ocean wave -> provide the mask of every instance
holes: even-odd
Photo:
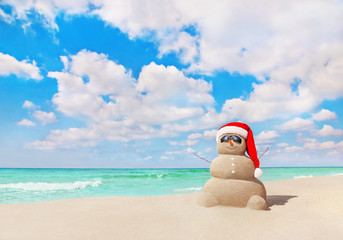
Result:
[[[339,174],[332,175],[335,176],[339,176],[343,175],[343,173],[339,173]]]
[[[81,189],[85,188],[89,186],[93,187],[97,187],[102,183],[100,179],[97,179],[93,181],[78,181],[70,183],[55,183],[39,182],[33,183],[35,182],[16,183],[4,184],[0,184],[0,189],[13,189],[29,191],[45,191],[66,190],[72,190]]]
[[[307,175],[309,176],[302,175],[298,175],[300,176],[294,176],[294,179],[301,178],[310,178],[314,176],[312,175]]]
[[[189,187],[191,188],[176,189],[173,190],[176,192],[181,192],[196,191],[201,191],[202,189],[202,187]]]
[[[107,176],[104,178],[129,178],[127,179],[134,178],[163,178],[167,177],[167,174],[122,174],[120,175]]]

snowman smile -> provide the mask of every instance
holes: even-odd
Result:
[[[227,149],[232,150],[236,148],[236,146],[226,146]]]

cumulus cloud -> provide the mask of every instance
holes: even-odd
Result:
[[[141,37],[152,40],[157,44],[160,56],[174,51],[183,62],[191,64],[188,71],[210,74],[218,70],[253,75],[260,81],[253,86],[253,91],[247,99],[228,99],[224,104],[221,115],[207,113],[208,121],[231,117],[250,122],[261,121],[277,117],[282,117],[286,114],[296,115],[310,110],[317,106],[325,99],[334,99],[343,96],[343,84],[340,80],[343,74],[341,66],[343,62],[342,50],[343,16],[339,1],[316,0],[312,1],[268,1],[264,0],[253,8],[249,8],[250,1],[236,1],[214,2],[209,0],[199,1],[194,0],[184,1],[148,1],[143,5],[137,0],[118,1],[100,0],[54,1],[54,0],[21,2],[16,0],[6,0],[2,2],[13,7],[13,15],[21,19],[28,19],[27,13],[34,10],[46,19],[46,25],[58,30],[54,20],[56,15],[62,12],[70,15],[77,14],[95,15],[111,26],[118,28],[132,38]],[[101,104],[98,98],[94,104]]]
[[[158,65],[153,63],[144,67],[139,78],[135,80],[125,68],[108,60],[106,56],[85,52],[69,58],[62,58],[66,68],[63,72],[50,72],[49,76],[58,79],[59,91],[54,97],[53,101],[61,112],[74,116],[82,116],[101,125],[103,121],[113,121],[120,124],[135,125],[140,133],[151,136],[164,135],[169,132],[186,132],[194,131],[201,126],[205,129],[218,127],[222,123],[235,119],[252,122],[297,115],[311,110],[319,105],[324,99],[335,99],[343,96],[342,68],[343,60],[342,22],[343,18],[340,1],[315,0],[311,1],[268,1],[264,0],[252,8],[248,7],[251,3],[247,0],[218,2],[209,0],[199,1],[148,1],[143,5],[137,0],[118,1],[104,0],[95,0],[59,1],[51,0],[28,1],[4,0],[3,3],[13,6],[13,16],[24,20],[29,18],[28,13],[33,10],[45,18],[45,25],[58,30],[54,17],[61,12],[71,15],[82,14],[97,16],[109,25],[118,28],[132,39],[141,37],[155,42],[159,50],[159,56],[175,52],[188,67],[187,71],[193,73],[212,74],[219,70],[253,76],[258,80],[253,85],[253,91],[246,97],[227,99],[218,114],[211,105],[210,85],[197,80],[186,77],[176,69]],[[313,119],[303,119],[297,118],[292,122],[283,124],[280,129],[297,131],[313,129]],[[177,95],[175,90],[179,87],[172,85],[171,92],[161,91],[167,98],[158,93],[161,88],[157,79],[163,79],[167,85],[174,81],[188,89]],[[106,69],[114,71],[119,74],[112,79],[107,76]],[[121,84],[126,84],[127,98],[120,94]],[[99,67],[92,74],[87,68],[93,69],[92,64]],[[105,81],[97,83],[94,79],[99,77]],[[201,89],[198,96],[191,89]],[[195,97],[195,101],[191,103],[189,96]],[[80,65],[72,64],[80,59]],[[82,55],[89,57],[89,62]],[[76,104],[68,105],[69,101]],[[87,84],[86,78],[91,79]],[[187,101],[182,105],[181,100]],[[125,109],[132,109],[128,113]]]
[[[279,127],[280,130],[285,131],[304,131],[308,130],[313,129],[314,125],[313,121],[309,119],[303,119],[298,117],[284,123],[280,126]]]
[[[8,14],[6,14],[0,7],[0,19],[1,19],[7,23],[12,23],[14,21],[14,17]]]
[[[38,120],[44,125],[51,123],[56,121],[56,117],[54,113],[52,112],[46,112],[38,110],[36,110],[33,114],[34,117]]]
[[[55,19],[56,15],[61,12],[65,12],[67,14],[74,14],[87,13],[89,6],[90,1],[86,0],[77,0],[73,1],[61,0],[57,1],[53,0],[30,0],[23,2],[19,0],[4,0],[1,4],[6,4],[13,7],[12,14],[17,19],[29,21],[29,16],[32,11],[36,11],[39,15],[41,15],[43,20],[43,24],[47,27],[55,29],[58,29]]]
[[[316,139],[308,139],[308,141],[304,144],[304,148],[315,150],[315,149],[320,150],[324,150],[337,148],[339,146],[334,142],[332,141],[320,142]]]
[[[207,130],[203,132],[203,136],[208,139],[215,139],[218,131],[217,129],[213,129],[211,130]]]
[[[320,111],[312,116],[312,119],[316,121],[321,121],[332,120],[337,119],[337,116],[335,112],[330,111],[326,109],[321,109]]]
[[[37,125],[33,122],[27,119],[22,119],[21,121],[17,122],[17,125],[24,126],[28,126],[33,127],[31,126],[35,126]]]
[[[277,138],[281,136],[275,131],[263,131],[255,137],[255,140],[256,144],[261,144],[272,143],[276,137]]]
[[[0,76],[8,76],[12,74],[13,74],[19,77],[35,79],[36,80],[40,80],[43,78],[41,77],[39,68],[36,66],[36,62],[34,61],[31,63],[27,60],[18,61],[17,59],[12,56],[0,52]]]
[[[287,152],[293,152],[301,151],[305,150],[301,147],[297,146],[288,146],[290,147],[286,147],[285,150]]]
[[[54,130],[50,131],[50,133],[43,141],[37,140],[28,144],[26,147],[35,149],[44,150],[51,150],[57,148],[62,148],[73,149],[81,147],[95,146],[96,144],[95,140],[98,138],[100,133],[101,135],[101,130],[97,128],[93,126],[88,129],[84,128],[70,128],[67,130]]]
[[[110,99],[117,95],[131,97],[134,93],[134,83],[130,73],[122,66],[108,60],[105,54],[98,54],[84,50],[68,59],[64,57],[65,70],[61,72],[49,72],[47,76],[57,79],[58,83],[58,93],[54,95],[52,101],[56,104],[59,111],[71,116],[84,116],[95,121],[103,119],[114,118],[120,111]]]
[[[188,139],[202,139],[211,140],[215,140],[216,135],[218,131],[219,130],[213,129],[211,130],[206,130],[202,133],[195,133],[188,136]]]
[[[174,31],[172,35],[169,31],[168,34],[163,33],[158,34],[159,38],[158,37],[159,45],[158,49],[159,51],[159,57],[161,57],[168,54],[172,52],[176,53],[180,58],[182,62],[186,64],[188,63],[192,63],[193,62],[195,58],[199,56],[199,50],[197,47],[198,38],[191,35],[185,32]]]
[[[169,141],[169,144],[172,145],[188,146],[192,146],[197,144],[200,141],[198,140],[192,140],[186,139],[188,140],[180,141]]]
[[[339,129],[334,129],[332,126],[328,125],[324,125],[322,129],[318,130],[317,129],[314,133],[315,136],[323,137],[338,136],[342,136],[343,134],[343,130]]]
[[[325,155],[328,157],[339,157],[340,156],[340,152],[336,150],[334,150],[329,152]]]
[[[291,93],[291,88],[289,84],[281,84],[277,83],[277,80],[271,80],[262,84],[254,84],[254,89],[249,98],[245,100],[240,98],[227,99],[222,108],[223,113],[232,118],[242,119],[249,122],[258,122],[273,118],[282,118],[290,115],[294,115],[308,111],[317,105],[319,101],[316,97],[311,95],[309,91],[305,89],[298,94]]]
[[[206,130],[202,133],[193,133],[188,136],[186,140],[178,141],[169,141],[169,144],[172,145],[179,145],[183,146],[186,145],[190,146],[198,144],[201,140],[215,140],[216,134],[217,134],[217,130],[215,129],[211,130]]]
[[[279,147],[286,147],[290,145],[287,143],[280,143],[276,145]]]
[[[34,108],[35,106],[36,105],[32,102],[27,100],[26,99],[22,107],[25,108]]]
[[[106,55],[84,50],[75,55],[61,58],[65,66],[64,70],[60,72],[49,72],[47,76],[58,79],[58,91],[53,97],[52,102],[57,105],[57,110],[67,115],[78,117],[87,121],[90,126],[82,129],[71,129],[52,132],[45,140],[36,142],[29,146],[39,148],[39,143],[48,147],[43,148],[63,147],[63,143],[70,146],[69,141],[84,141],[93,143],[104,139],[126,141],[133,138],[138,139],[146,139],[152,137],[175,136],[179,132],[183,132],[176,126],[191,126],[196,129],[200,123],[196,123],[208,109],[212,109],[214,100],[211,94],[212,85],[204,80],[187,77],[180,71],[172,66],[165,66],[152,63],[143,67],[138,78],[134,79],[126,68],[108,59]],[[182,143],[171,143],[192,145],[195,141]],[[46,124],[49,118],[46,114]],[[50,115],[52,121],[54,115]]]
[[[188,139],[191,139],[192,140],[201,138],[203,135],[199,133],[194,133],[190,135],[189,134]]]
[[[166,151],[165,154],[168,155],[173,155],[186,154],[193,153],[197,152],[193,149],[189,147],[189,148],[183,150],[175,151]]]

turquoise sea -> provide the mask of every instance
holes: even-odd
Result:
[[[0,169],[0,204],[14,203],[35,202],[63,199],[86,197],[121,196],[149,196],[200,192],[206,181],[211,177],[209,169]],[[323,167],[319,168],[262,168],[264,174],[260,179],[262,182],[296,178],[330,175],[339,175],[343,174],[343,167]]]

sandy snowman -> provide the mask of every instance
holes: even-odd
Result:
[[[217,149],[219,156],[213,160],[210,167],[210,171],[212,178],[207,181],[203,188],[203,193],[197,202],[202,206],[209,207],[217,205],[222,205],[238,207],[247,207],[253,209],[260,210],[267,209],[266,196],[266,191],[262,182],[256,179],[262,176],[262,171],[259,167],[259,162],[253,137],[253,134],[249,126],[243,123],[233,122],[223,126],[219,129],[216,137],[217,143]],[[246,151],[250,158],[245,155]]]

